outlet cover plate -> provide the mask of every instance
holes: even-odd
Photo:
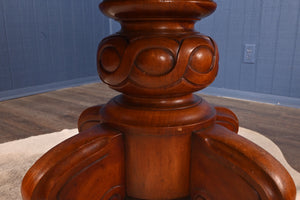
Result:
[[[251,64],[255,63],[256,51],[256,44],[245,44],[244,53],[244,63],[251,63]]]

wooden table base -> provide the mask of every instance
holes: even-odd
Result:
[[[62,199],[79,200],[110,199],[172,199],[229,200],[290,200],[295,199],[295,184],[282,165],[263,149],[236,134],[238,130],[238,120],[234,113],[227,109],[219,107],[215,108],[204,100],[192,93],[209,85],[217,75],[218,67],[218,50],[214,41],[210,38],[194,31],[194,22],[212,13],[217,6],[212,0],[171,0],[167,1],[155,0],[104,0],[100,5],[100,9],[107,15],[120,22],[122,26],[121,31],[104,39],[99,45],[98,54],[98,70],[100,78],[113,89],[123,93],[105,104],[86,109],[81,115],[78,122],[79,134],[54,147],[35,163],[25,176],[22,185],[23,199]]]

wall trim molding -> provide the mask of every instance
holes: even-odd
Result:
[[[258,102],[261,103],[265,103],[274,105],[278,105],[297,108],[300,108],[300,98],[296,98],[283,96],[279,96],[270,94],[267,94],[252,92],[222,88],[212,87],[208,87],[198,92],[198,93],[201,94],[216,96],[227,98],[237,99],[241,100]]]
[[[71,87],[79,86],[85,84],[91,83],[100,82],[100,80],[98,76],[91,76],[89,77],[79,78],[70,80],[52,83],[41,85],[15,89],[11,90],[1,91],[0,94],[0,101],[2,101],[28,96],[37,94],[56,90]]]
[[[196,93],[202,94],[228,98],[265,103],[274,105],[278,105],[297,108],[300,108],[300,98],[287,97],[268,94],[259,93],[244,91],[213,87],[208,87]],[[23,97],[56,90],[70,87],[74,87],[90,83],[101,82],[98,76],[91,76],[89,77],[81,78],[64,81],[47,84],[17,89],[4,91],[0,92],[0,101],[3,101]]]

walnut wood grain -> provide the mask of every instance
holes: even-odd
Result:
[[[125,198],[125,184],[124,161],[124,146],[123,137],[121,133],[110,128],[104,125],[98,125],[67,140],[53,148],[39,159],[27,173],[22,182],[22,195],[24,200],[35,199],[91,199],[109,199],[114,195],[121,199]]]
[[[192,139],[192,150],[191,183],[192,197],[206,199],[223,199],[238,200],[242,199],[249,200],[271,200],[295,199],[295,186],[289,174],[286,170],[279,162],[263,149],[252,143],[240,136],[235,134],[224,127],[216,124],[212,129],[195,132]]]

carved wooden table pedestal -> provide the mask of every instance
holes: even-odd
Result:
[[[138,199],[163,199],[236,200],[295,200],[295,186],[289,174],[280,163],[264,150],[236,134],[238,130],[238,121],[234,113],[225,108],[214,108],[204,100],[192,93],[208,86],[216,77],[218,69],[218,50],[214,41],[210,38],[194,31],[194,22],[212,13],[217,5],[211,0],[104,0],[100,5],[100,9],[107,15],[119,21],[122,27],[120,32],[104,39],[99,45],[98,54],[98,69],[100,78],[112,88],[123,93],[104,105],[89,108],[81,114],[78,124],[80,133],[53,148],[34,164],[23,179],[22,194],[24,199],[100,200],[133,198]]]

